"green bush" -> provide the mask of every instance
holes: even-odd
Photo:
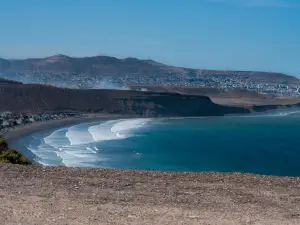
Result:
[[[3,138],[0,138],[0,154],[8,149],[8,145],[7,141]]]
[[[14,149],[9,149],[0,154],[0,160],[1,162],[17,164],[31,164],[30,160],[26,158],[23,154],[18,151]]]

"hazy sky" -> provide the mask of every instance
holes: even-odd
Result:
[[[9,58],[42,57],[60,53],[75,56],[88,56],[100,54],[122,57],[150,58],[169,64],[197,68],[277,71],[300,76],[300,0],[135,0],[0,0],[0,57]]]

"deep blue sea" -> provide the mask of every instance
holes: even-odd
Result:
[[[208,171],[231,172],[245,172],[270,175],[293,176],[300,176],[300,111],[286,111],[243,116],[197,118],[122,119],[87,123],[39,132],[22,138],[12,145],[23,150],[26,155],[44,165],[60,165],[82,167],[93,167],[173,171]]]

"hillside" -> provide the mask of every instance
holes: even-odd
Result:
[[[296,84],[300,84],[300,81],[296,78],[292,76],[280,73],[245,71],[229,71],[209,70],[205,70],[185,68],[166,65],[152,60],[141,60],[134,58],[119,59],[114,57],[102,56],[76,58],[63,55],[56,55],[45,58],[41,58],[18,60],[10,60],[0,59],[0,73],[16,73],[33,75],[37,78],[43,74],[47,73],[60,75],[85,74],[89,79],[89,76],[104,76],[108,75],[113,76],[138,75],[142,77],[152,76],[154,75],[158,77],[174,75],[188,76],[199,75],[228,75],[228,74],[250,79],[256,82],[267,82],[276,83],[287,82]]]
[[[9,85],[16,84],[20,84],[22,83],[11,80],[0,78],[0,86]]]
[[[136,115],[152,117],[157,116],[221,116],[226,114],[245,113],[249,113],[248,109],[241,107],[237,107],[221,106],[213,103],[208,97],[204,96],[182,95],[174,93],[158,93],[129,91],[107,90],[92,90],[70,89],[65,89],[42,85],[34,85],[15,84],[2,87],[0,98],[0,111],[25,112],[48,112],[69,111],[92,112],[114,113],[130,115]]]

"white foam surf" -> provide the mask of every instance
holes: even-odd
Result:
[[[129,137],[128,135],[128,131],[140,128],[147,124],[147,123],[151,121],[151,119],[133,119],[129,120],[124,120],[119,122],[112,126],[111,131],[111,132],[115,133],[116,136],[120,138],[124,138]]]
[[[140,128],[147,124],[147,123],[151,121],[151,119],[122,119],[120,120],[113,120],[93,126],[89,127],[88,131],[89,131],[92,136],[94,141],[104,141],[109,140],[122,139],[127,138],[131,136],[130,131]]]
[[[62,149],[62,151],[57,152],[58,157],[61,158],[62,162],[65,166],[72,167],[74,166],[79,167],[93,167],[101,161],[105,161],[106,160],[102,157],[98,157],[95,153],[90,152],[85,149],[81,148],[74,148],[74,146],[70,147],[72,148],[66,148]]]
[[[118,139],[118,138],[115,133],[112,133],[111,130],[112,126],[118,122],[120,120],[112,120],[96,125],[90,126],[88,129],[88,131],[92,137],[93,142],[101,141]]]
[[[42,139],[40,145],[36,146],[27,146],[28,149],[37,156],[37,161],[44,165],[60,165],[82,167],[96,167],[102,162],[106,162],[108,159],[99,154],[99,150],[95,145],[96,142],[111,140],[122,139],[132,136],[131,131],[142,127],[150,121],[150,119],[123,119],[119,120],[113,120],[100,123],[96,125],[82,124],[72,126],[68,128],[63,128],[55,131]]]
[[[64,129],[60,129],[53,132],[48,136],[47,135],[44,139],[43,137],[43,142],[55,148],[60,148],[58,147],[64,146],[69,144],[68,139],[67,141],[64,137],[65,132],[66,134],[67,128],[62,128]]]
[[[88,129],[83,129],[82,125],[80,124],[81,125],[77,125],[69,127],[65,135],[69,140],[71,145],[76,145],[87,144],[93,142],[94,140],[90,133],[86,130]]]

